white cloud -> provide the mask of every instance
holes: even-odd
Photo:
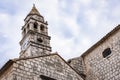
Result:
[[[0,33],[2,33],[6,38],[4,39],[8,39],[8,42],[0,47],[0,51],[5,52],[4,54],[2,53],[0,53],[2,56],[4,55],[3,61],[0,61],[0,65],[5,60],[9,58],[14,58],[12,57],[18,56],[19,52],[20,52],[19,48],[19,44],[18,44],[21,38],[20,32],[21,26],[25,25],[24,24],[23,20],[32,8],[32,4],[34,3],[37,5],[36,6],[40,12],[45,18],[48,22],[49,34],[51,35],[52,39],[51,44],[54,52],[57,51],[58,51],[63,58],[68,59],[72,57],[79,56],[93,44],[96,42],[108,32],[116,25],[119,23],[120,23],[120,18],[119,20],[120,14],[119,16],[120,11],[119,10],[120,6],[118,4],[113,6],[108,3],[112,1],[102,0],[97,0],[99,1],[91,0],[70,0],[73,2],[71,2],[64,0],[58,1],[60,0],[44,0],[38,1],[40,0],[35,1],[31,0],[23,0],[19,1],[17,0],[13,0],[12,2],[8,0],[5,0],[5,4],[6,3],[9,5],[4,7],[6,7],[4,11],[0,6],[0,25],[1,26]],[[65,31],[69,31],[72,36],[73,37],[68,37],[70,38],[63,36],[67,33],[63,32],[63,29],[69,29]],[[81,23],[78,19],[79,16],[81,16],[81,20],[83,20]],[[11,5],[16,7],[12,7],[14,9],[9,10],[9,7],[11,7]],[[14,12],[14,14],[13,14],[8,11]],[[111,13],[111,9],[112,7],[112,11]]]
[[[85,5],[89,5],[92,1],[93,0],[80,0],[81,3]]]
[[[100,15],[96,13],[98,12],[91,10],[87,10],[85,13],[86,22],[91,23],[89,24],[93,26],[91,27],[98,27],[96,25],[98,24],[99,20],[98,21],[99,17],[98,19],[99,16]]]
[[[66,16],[65,18],[61,18],[62,21],[63,19],[63,22],[68,26],[64,26],[69,28],[67,29],[70,29],[71,33],[75,36],[73,37],[79,36],[80,32],[80,26],[77,24],[75,19],[73,18],[75,17]]]

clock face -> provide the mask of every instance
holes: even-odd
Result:
[[[28,44],[28,39],[25,39],[22,46],[22,50],[25,50]]]

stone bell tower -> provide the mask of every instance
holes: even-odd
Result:
[[[48,25],[46,21],[45,22],[44,18],[39,12],[36,8],[34,4],[30,12],[26,17],[24,20],[25,22],[24,26],[22,28],[22,41],[21,39],[20,44],[21,48],[20,57],[26,57],[39,56],[43,55],[50,54],[51,50],[50,43],[50,39],[51,39],[49,35],[48,37],[48,29],[47,25]]]

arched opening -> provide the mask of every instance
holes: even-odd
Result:
[[[44,31],[44,25],[41,25],[40,28],[41,31]]]
[[[104,50],[102,54],[104,58],[110,55],[111,54],[111,50],[112,49],[108,48]]]
[[[37,29],[38,25],[38,23],[36,21],[34,24],[34,29]]]
[[[40,78],[43,80],[57,80],[55,79],[44,75],[40,75]]]
[[[29,23],[27,26],[27,29],[29,29]]]

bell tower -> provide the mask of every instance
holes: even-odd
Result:
[[[20,56],[21,57],[26,57],[39,56],[43,55],[50,54],[51,51],[50,42],[51,37],[49,35],[48,37],[48,32],[47,21],[44,20],[44,18],[39,12],[36,8],[34,4],[30,12],[26,17],[24,20],[25,23],[23,27],[22,28],[22,38],[20,42],[21,49]]]

